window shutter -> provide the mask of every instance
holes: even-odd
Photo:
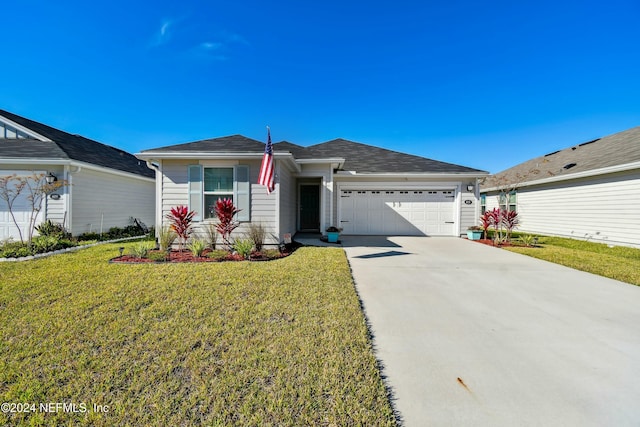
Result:
[[[202,169],[200,165],[188,165],[188,198],[189,210],[192,210],[196,212],[193,219],[195,221],[202,221],[203,216],[202,207]]]
[[[234,198],[236,207],[241,210],[237,215],[237,221],[250,221],[250,188],[251,188],[249,172],[249,166],[243,165],[237,165],[235,167]]]

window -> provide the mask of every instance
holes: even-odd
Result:
[[[500,195],[500,208],[504,210],[512,211],[516,211],[517,209],[516,196],[516,190],[512,191],[508,194],[509,195],[503,194]],[[508,204],[507,202],[508,199]]]
[[[231,167],[203,167],[199,165],[190,165],[188,170],[189,180],[189,209],[196,211],[195,222],[216,217],[213,206],[219,198],[230,198],[236,207],[241,210],[235,217],[240,221],[250,221],[250,196],[249,167],[242,165]]]
[[[486,195],[482,194],[480,197],[481,211],[481,215],[484,215],[486,212]]]
[[[234,177],[234,168],[208,168],[204,167],[204,207],[205,219],[211,218],[215,218],[214,205],[218,199],[228,198],[234,200],[234,193],[233,189]]]

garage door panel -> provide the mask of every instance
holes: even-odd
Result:
[[[417,235],[453,235],[455,226],[454,218],[455,190],[343,190],[341,197],[340,217],[344,234]]]

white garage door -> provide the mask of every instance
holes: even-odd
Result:
[[[455,190],[342,190],[340,204],[340,222],[344,234],[367,235],[420,235],[449,236],[455,235]]]
[[[31,206],[28,198],[29,192],[25,188],[21,193],[14,201],[12,210],[16,220],[21,229],[24,240],[28,237],[28,230],[29,220],[31,213]],[[0,199],[0,241],[12,238],[16,241],[21,240],[18,231],[9,211],[5,200]],[[43,200],[43,206],[36,219],[35,225],[39,225],[42,221],[45,203]],[[7,176],[12,175],[15,171],[0,171],[0,176]]]

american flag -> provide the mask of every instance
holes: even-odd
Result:
[[[265,186],[269,195],[274,189],[274,169],[273,152],[273,148],[270,135],[270,130],[267,126],[268,134],[268,140],[266,145],[264,154],[260,170],[258,184]]]

